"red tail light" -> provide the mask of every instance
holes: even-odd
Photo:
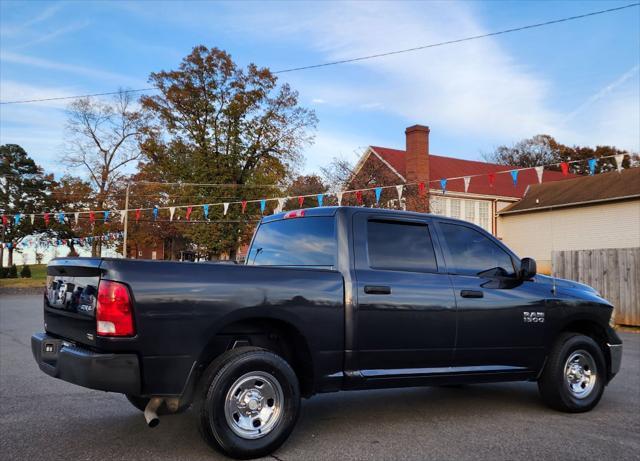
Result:
[[[99,283],[96,312],[97,328],[97,334],[101,336],[133,336],[135,333],[132,305],[128,289],[124,284],[111,281],[103,280]]]

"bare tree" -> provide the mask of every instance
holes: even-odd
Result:
[[[141,113],[135,109],[130,93],[121,90],[112,100],[105,102],[90,98],[78,99],[69,105],[67,129],[69,136],[63,161],[67,166],[85,169],[95,193],[94,207],[99,210],[104,209],[110,195],[124,175],[126,166],[140,159],[141,153],[138,147],[137,139],[143,122]],[[95,239],[92,251],[93,256],[99,255],[101,250],[100,239]],[[102,231],[102,226],[97,225],[94,231]]]

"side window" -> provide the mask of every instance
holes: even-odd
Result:
[[[377,269],[412,271],[423,272],[437,272],[437,265],[433,246],[427,225],[418,223],[386,221],[379,221],[373,220],[368,222],[367,231],[368,254],[370,267]]]
[[[483,234],[473,229],[461,225],[440,223],[441,228],[452,259],[448,264],[456,273],[464,275],[476,275],[487,270],[498,269],[507,277],[515,274],[512,260],[506,252]]]

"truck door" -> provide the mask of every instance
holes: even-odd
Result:
[[[469,367],[485,372],[525,372],[539,369],[544,356],[545,295],[535,282],[518,280],[512,256],[494,237],[474,226],[456,222],[437,220],[437,226],[448,270],[451,276],[456,297],[458,316],[458,331],[454,367]]]
[[[357,293],[357,307],[355,317],[355,331],[358,365],[364,378],[415,377],[442,372],[442,368],[451,366],[456,332],[455,300],[449,277],[442,264],[443,256],[436,242],[430,218],[362,212],[354,215],[353,229]]]

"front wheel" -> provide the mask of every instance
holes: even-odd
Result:
[[[606,364],[601,348],[592,338],[576,333],[564,333],[557,341],[549,356],[538,385],[543,400],[551,407],[561,411],[575,413],[589,411],[597,405],[604,391],[606,371]]]
[[[203,376],[201,388],[200,429],[206,441],[215,448],[232,457],[245,459],[266,456],[281,446],[290,434],[297,420],[300,404],[300,395],[298,381],[294,371],[284,359],[272,352],[254,347],[242,347],[226,352],[212,363]]]

